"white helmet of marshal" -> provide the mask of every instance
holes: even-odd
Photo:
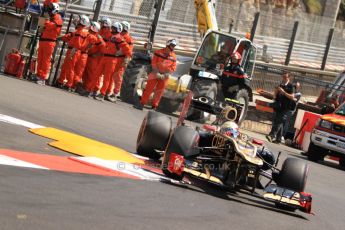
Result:
[[[130,23],[126,21],[122,21],[123,29],[123,31],[129,31],[130,29]]]
[[[59,5],[58,3],[52,3],[50,7],[50,11],[51,10],[50,12],[53,14],[57,14],[59,11],[60,10]]]
[[[239,135],[238,126],[235,122],[231,121],[226,121],[228,122],[225,122],[221,125],[220,130],[221,133],[227,136],[231,136],[235,138]]]
[[[102,22],[104,27],[109,27],[110,28],[111,27],[111,23],[112,23],[110,19],[111,18],[105,17],[107,16],[102,16],[100,20],[101,24]]]
[[[176,39],[170,39],[172,40],[168,40],[166,43],[166,46],[171,46],[169,45],[176,46],[178,45],[178,43]]]
[[[90,25],[90,30],[96,33],[99,32],[100,28],[100,24],[98,22],[92,21]]]
[[[78,24],[80,24],[84,26],[89,26],[90,24],[90,19],[85,15],[80,15],[80,18]]]
[[[119,22],[114,22],[112,25],[112,29],[114,29],[117,33],[121,33],[123,29],[123,27],[121,23]]]

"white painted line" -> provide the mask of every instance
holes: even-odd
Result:
[[[0,164],[3,165],[13,166],[20,167],[33,168],[40,169],[44,169],[49,170],[49,169],[44,167],[27,162],[23,161],[10,157],[3,155],[0,154]]]
[[[150,158],[139,155],[133,153],[129,153],[132,155],[137,158],[144,160],[150,160]]]
[[[33,129],[36,128],[44,128],[46,127],[36,124],[26,121],[9,116],[1,114],[0,115],[0,122],[3,122],[15,125],[23,126],[29,128]]]
[[[113,160],[104,160],[99,158],[93,157],[70,157],[75,159],[80,162],[84,162],[92,165],[99,166],[123,173],[124,173],[147,180],[160,180],[161,178],[165,178],[165,177],[157,175],[156,173],[148,172],[147,170],[143,170],[139,165],[136,165],[124,162]]]

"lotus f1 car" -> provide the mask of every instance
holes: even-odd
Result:
[[[185,100],[176,128],[173,127],[171,118],[156,112],[149,111],[142,123],[137,140],[137,153],[155,160],[161,159],[161,167],[164,174],[168,177],[175,180],[182,180],[186,174],[224,187],[232,191],[247,190],[254,194],[256,189],[263,189],[262,198],[274,202],[277,207],[292,210],[300,210],[307,213],[311,213],[312,196],[304,192],[309,168],[305,161],[294,158],[287,158],[283,163],[281,169],[277,168],[278,158],[258,141],[241,134],[233,135],[222,131],[223,124],[238,120],[236,108],[241,105],[227,106],[219,113],[216,122],[212,125],[205,125],[201,128],[194,128],[184,125],[183,119],[190,104],[198,103],[203,100],[191,101],[191,96]],[[268,178],[269,182],[262,186],[263,178]]]

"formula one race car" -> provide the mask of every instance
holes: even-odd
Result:
[[[194,128],[184,125],[183,118],[186,114],[182,112],[188,110],[190,100],[182,110],[176,127],[172,127],[172,118],[150,110],[142,122],[137,141],[137,153],[152,159],[161,160],[161,167],[164,174],[174,180],[182,181],[186,174],[218,185],[232,191],[247,190],[254,194],[256,189],[263,189],[263,198],[275,203],[277,207],[292,210],[298,209],[305,212],[311,213],[312,196],[304,192],[309,168],[305,161],[294,158],[287,158],[283,163],[281,169],[276,168],[279,159],[257,140],[249,138],[239,132],[235,121],[238,117],[235,107],[229,106],[225,107],[213,125],[205,125],[201,128]],[[269,182],[262,186],[263,178],[268,178]]]

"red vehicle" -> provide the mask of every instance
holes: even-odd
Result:
[[[314,128],[311,135],[311,140],[308,151],[308,159],[312,161],[316,161],[323,160],[326,155],[337,157],[339,158],[339,162],[342,167],[345,167],[345,102],[343,102],[333,113],[324,115],[319,119]]]

